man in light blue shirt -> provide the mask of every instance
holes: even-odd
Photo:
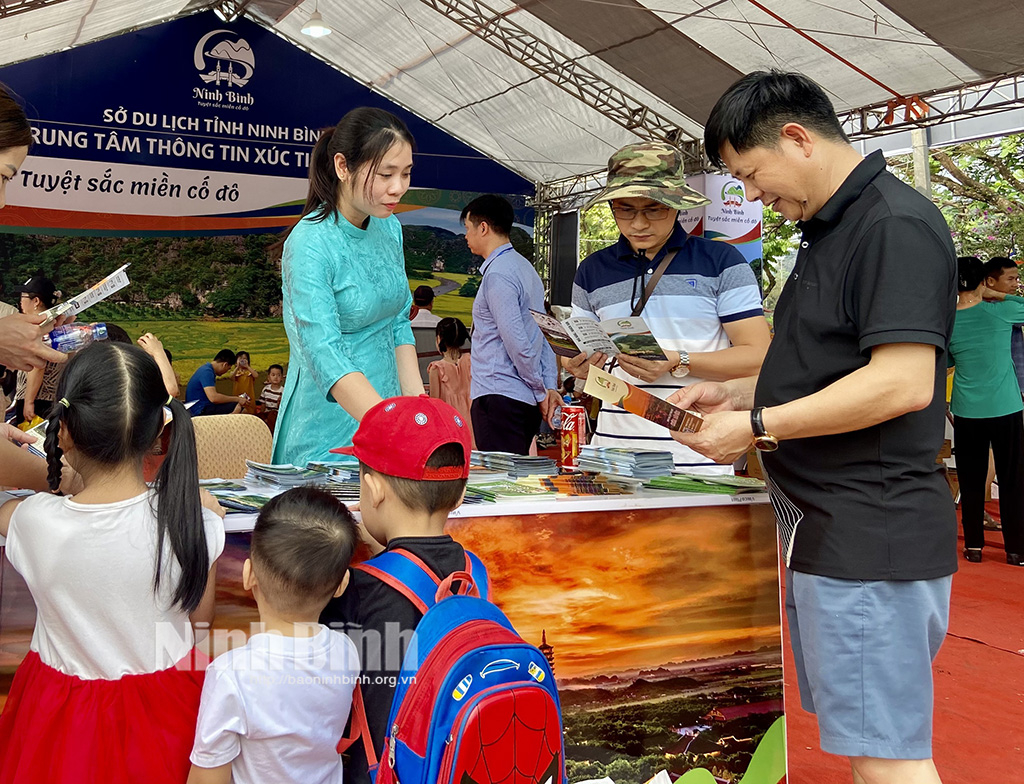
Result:
[[[530,314],[530,309],[544,313],[544,290],[539,275],[529,262],[508,241],[515,215],[511,203],[498,195],[484,195],[472,201],[463,211],[460,219],[466,227],[466,241],[472,253],[486,258],[481,268],[482,280],[473,307],[473,334],[471,396],[471,415],[477,447],[481,450],[528,454],[532,440],[537,435],[542,419],[550,420],[561,401],[557,391],[557,363],[553,352]]]

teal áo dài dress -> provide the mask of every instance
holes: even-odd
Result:
[[[383,219],[370,217],[366,229],[357,228],[339,214],[317,222],[306,217],[297,224],[285,242],[282,264],[283,320],[290,347],[289,367],[275,432],[273,462],[304,466],[308,461],[340,459],[328,450],[351,445],[358,423],[330,396],[330,388],[342,377],[353,372],[363,373],[382,399],[401,394],[395,354],[396,346],[415,343],[409,319],[412,298],[405,271],[401,223],[393,216]]]

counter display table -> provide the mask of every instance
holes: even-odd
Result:
[[[462,506],[452,514],[447,531],[482,558],[489,571],[493,598],[527,641],[540,646],[553,665],[562,702],[569,782],[608,776],[618,784],[644,782],[663,769],[687,784],[740,781],[744,784],[777,784],[785,775],[780,612],[776,531],[766,494],[701,495],[645,490],[634,495],[555,498]],[[218,567],[217,618],[208,645],[214,655],[242,642],[258,618],[252,597],[241,587],[241,566],[247,555],[254,515],[229,515],[227,545]],[[6,696],[15,669],[28,650],[35,613],[27,588],[8,563],[0,575],[0,701]]]

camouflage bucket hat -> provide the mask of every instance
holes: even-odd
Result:
[[[609,160],[606,187],[585,206],[589,207],[598,202],[621,198],[648,198],[677,210],[689,210],[709,204],[711,200],[685,184],[683,157],[679,150],[668,143],[651,141],[627,145],[613,154]]]

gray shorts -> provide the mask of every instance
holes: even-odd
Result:
[[[915,581],[862,581],[838,579],[786,570],[786,607],[803,709],[817,714],[821,749],[832,754],[890,759],[927,759],[931,757],[933,699],[932,664],[947,631],[952,577]]]

